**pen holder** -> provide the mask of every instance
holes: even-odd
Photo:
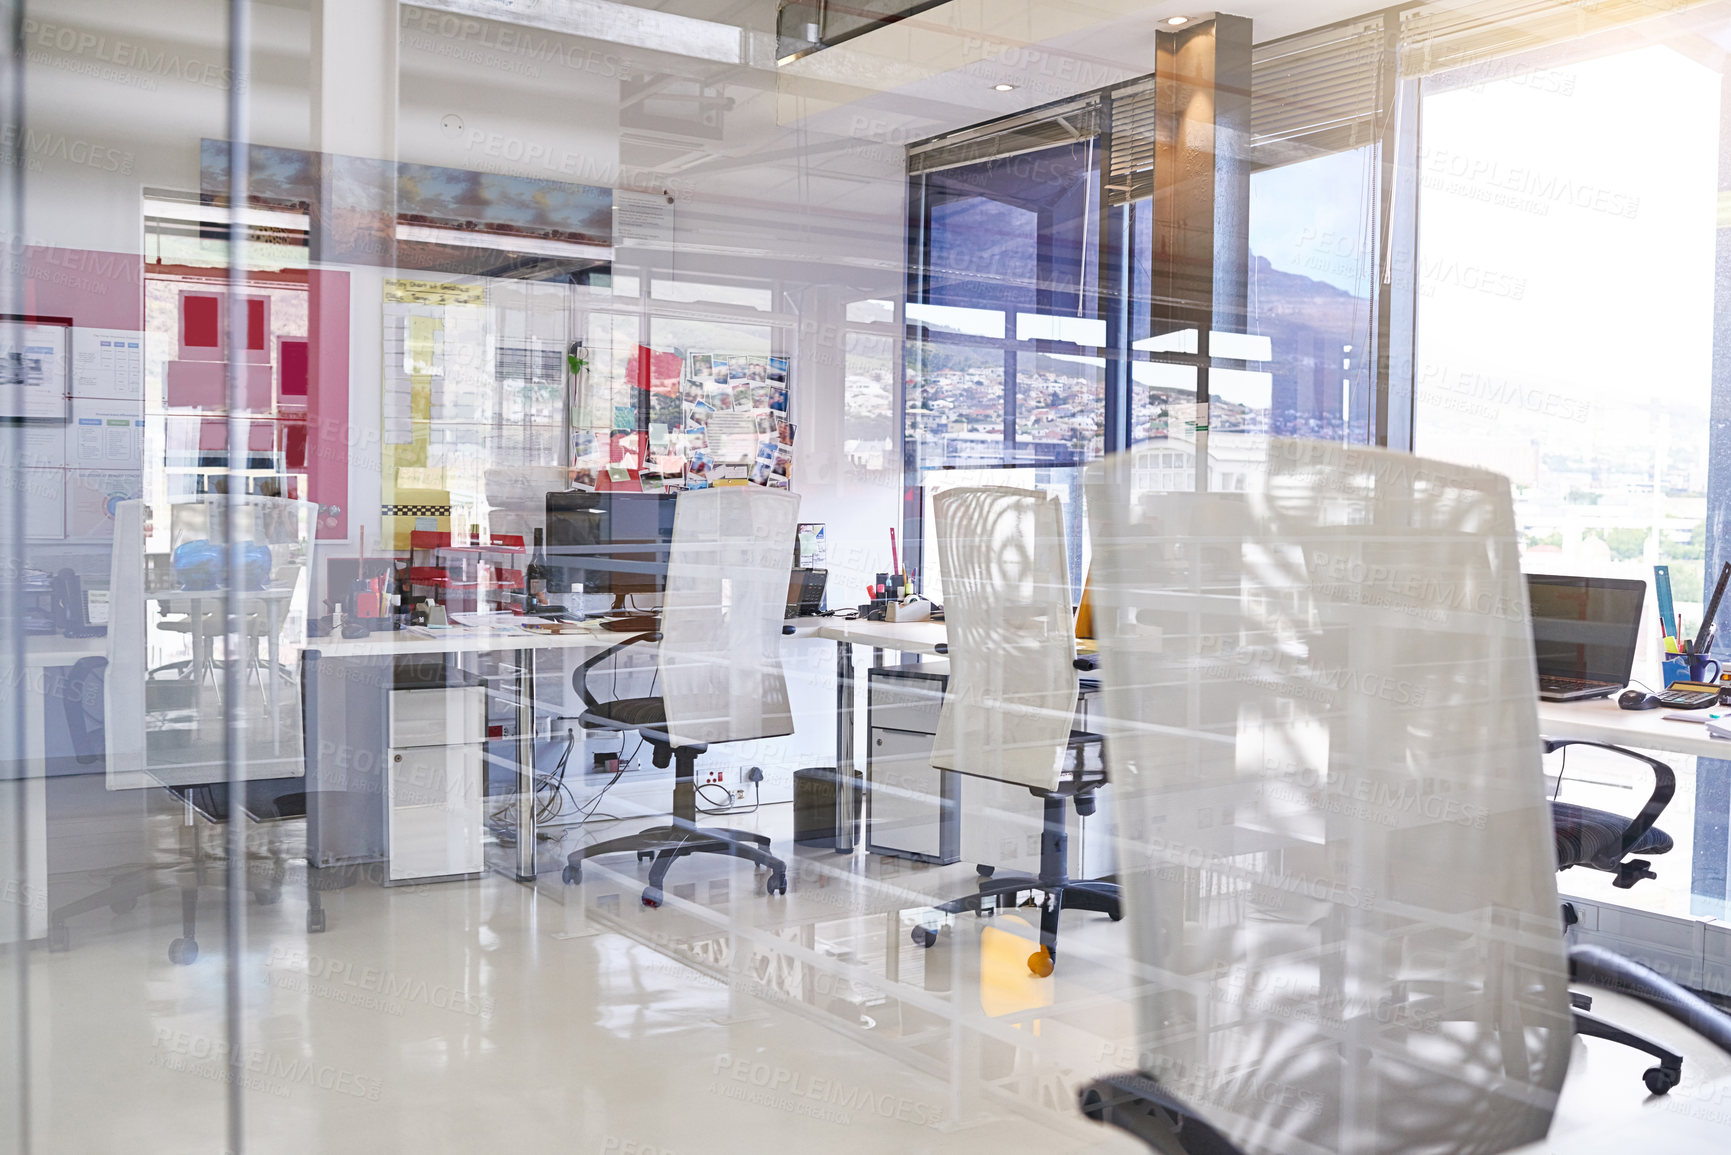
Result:
[[[1663,663],[1663,681],[1667,687],[1676,682],[1716,683],[1720,680],[1721,666],[1719,661],[1707,654],[1675,654],[1666,656]]]

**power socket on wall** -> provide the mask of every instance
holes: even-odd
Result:
[[[725,786],[725,771],[717,769],[708,769],[701,772],[699,785],[706,785],[713,784]]]

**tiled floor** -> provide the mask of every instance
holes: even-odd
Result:
[[[557,1149],[576,1152],[889,1151],[1140,1151],[1139,1146],[1078,1116],[1074,1090],[1088,1078],[1134,1065],[1127,928],[1096,915],[1066,915],[1057,975],[1035,980],[1024,967],[1033,927],[1016,912],[961,920],[928,951],[908,938],[926,903],[970,887],[971,867],[924,868],[787,847],[788,806],[754,815],[790,862],[790,894],[771,898],[745,863],[692,857],[675,866],[661,910],[640,905],[643,871],[628,856],[592,862],[580,888],[559,884],[555,844],[539,891],[502,879],[386,890],[366,882],[328,896],[329,931],[309,937],[295,873],[278,905],[250,905],[244,977],[245,1122],[248,1152],[461,1152]],[[76,922],[71,952],[31,952],[33,1149],[42,1152],[222,1152],[225,1143],[224,984],[217,896],[206,896],[204,954],[192,967],[172,966],[165,947],[178,934],[179,902],[171,889],[123,914],[96,913]],[[1642,1059],[1619,1048],[1578,1041],[1555,1132],[1592,1126],[1643,1109]],[[1605,995],[1600,1011],[1680,1043],[1688,1057],[1683,1095],[1731,1066],[1646,1009]]]

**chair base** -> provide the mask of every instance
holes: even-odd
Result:
[[[1575,1004],[1573,1012],[1574,1033],[1587,1037],[1600,1038],[1637,1050],[1658,1060],[1658,1064],[1643,1072],[1643,1081],[1650,1093],[1656,1096],[1665,1094],[1681,1081],[1682,1056],[1651,1040],[1611,1024]]]
[[[1065,908],[1105,913],[1115,922],[1123,919],[1120,885],[1110,877],[1091,880],[1069,878],[1067,871],[1068,850],[1063,795],[1045,795],[1039,873],[1001,872],[985,864],[978,867],[980,877],[974,893],[936,905],[933,909],[948,914],[997,909],[1007,904],[1013,906],[1022,892],[1041,891],[1040,946],[1028,959],[1031,972],[1043,978],[1051,973],[1055,964],[1060,915]],[[923,925],[914,927],[910,937],[918,946],[929,947],[936,942],[936,932]]]
[[[640,860],[653,858],[642,902],[647,907],[659,907],[664,900],[663,882],[675,859],[692,854],[718,854],[747,860],[772,872],[765,888],[769,894],[785,894],[787,889],[786,864],[769,852],[770,837],[755,832],[719,827],[699,827],[693,822],[675,818],[673,822],[579,848],[570,853],[562,877],[567,884],[580,883],[582,862],[586,859],[606,854],[632,852]]]

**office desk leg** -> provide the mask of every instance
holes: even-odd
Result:
[[[854,835],[856,816],[854,812],[854,720],[855,696],[853,646],[845,641],[837,641],[836,712],[837,716],[836,749],[837,776],[835,799],[835,853],[852,854],[855,848]]]
[[[518,668],[516,720],[517,724],[516,747],[518,774],[516,833],[516,878],[521,881],[532,881],[536,876],[535,861],[537,831],[535,811],[534,708],[534,649],[521,649],[515,653]]]

